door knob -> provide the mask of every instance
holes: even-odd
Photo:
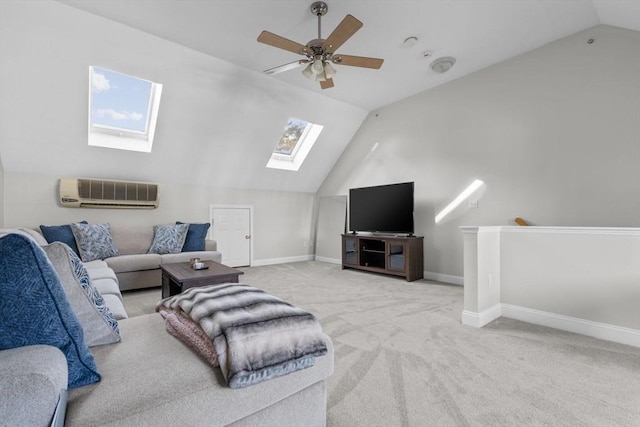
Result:
[[[245,239],[250,239],[251,236],[249,235],[245,235]]]

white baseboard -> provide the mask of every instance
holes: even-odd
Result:
[[[302,255],[304,256],[299,256],[282,258],[278,258],[258,260],[254,260],[251,262],[251,266],[262,266],[287,263],[294,262],[310,261],[314,259],[314,255]]]
[[[341,259],[327,258],[328,257],[315,256],[315,261],[324,262],[328,263],[341,265],[342,264],[342,260]]]
[[[424,271],[424,278],[428,280],[438,281],[441,282],[458,285],[464,285],[464,278],[461,276],[457,276],[439,273]]]
[[[497,304],[492,307],[479,313],[473,312],[467,310],[463,310],[461,320],[462,324],[472,326],[478,328],[482,327],[494,320],[502,316],[502,308],[501,304]]]
[[[502,304],[502,316],[522,321],[589,336],[596,338],[636,347],[640,347],[640,330],[571,317],[508,304]]]

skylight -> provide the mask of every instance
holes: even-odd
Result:
[[[154,136],[162,88],[161,84],[98,67],[90,67],[89,132],[89,145],[136,151],[151,152]]]
[[[323,126],[307,122],[303,120],[295,118],[290,118],[287,123],[281,136],[266,166],[270,168],[297,171],[304,161],[318,137],[323,128]]]

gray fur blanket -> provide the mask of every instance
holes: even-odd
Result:
[[[325,355],[327,351],[325,336],[317,319],[311,314],[263,291],[244,284],[229,283],[219,285],[191,288],[181,294],[161,300],[155,309],[162,314],[167,324],[167,330],[199,353],[209,362],[219,366],[230,388],[240,388],[315,365],[315,356]]]

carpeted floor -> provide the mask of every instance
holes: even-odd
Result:
[[[423,280],[410,283],[398,278],[342,269],[339,265],[317,262],[300,262],[242,269],[241,281],[265,290],[316,314],[335,344],[335,371],[328,382],[328,426],[640,426],[640,349],[507,319],[499,319],[480,329],[462,325],[460,319],[463,306],[463,287],[436,283]],[[161,293],[158,289],[124,292],[125,306],[130,316],[153,312]]]

